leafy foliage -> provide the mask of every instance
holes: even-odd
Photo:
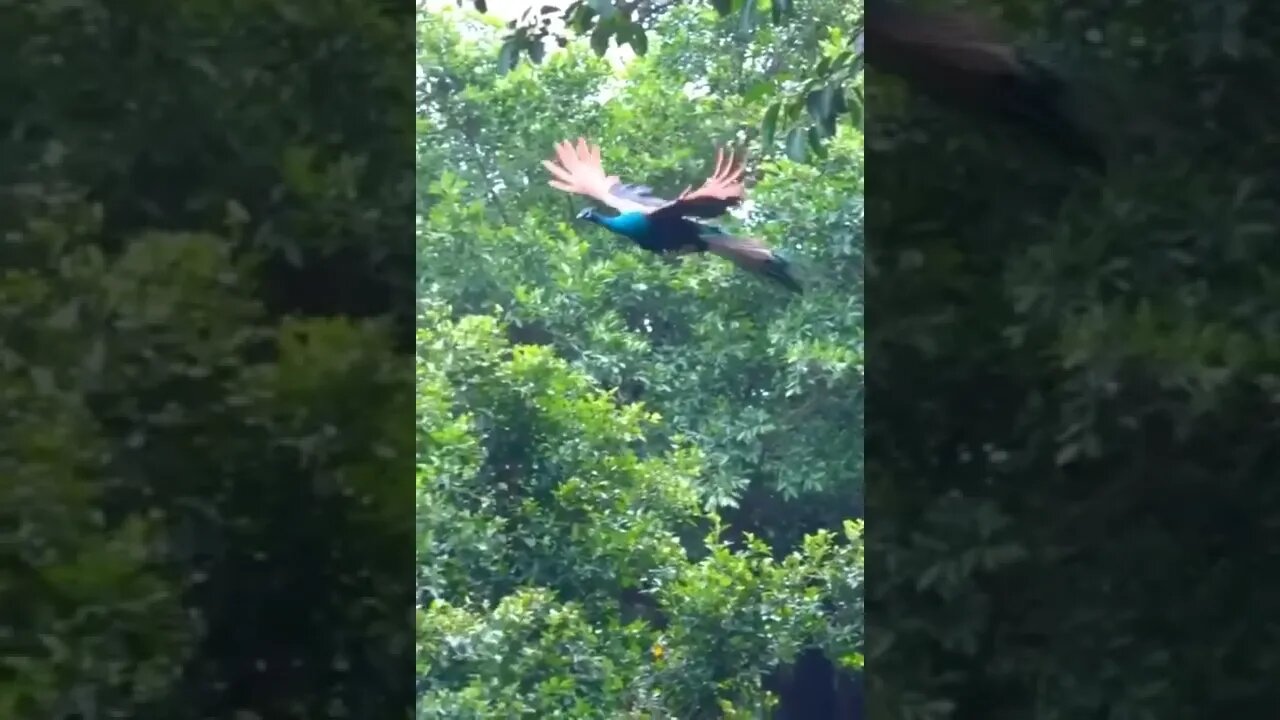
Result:
[[[663,451],[643,442],[647,428],[662,420],[636,402],[618,407],[615,399],[545,346],[509,345],[494,317],[470,315],[453,322],[439,306],[427,309],[419,336],[419,411],[425,437],[419,457],[419,670],[425,684],[419,717],[544,716],[562,710],[579,717],[628,717],[660,710],[682,717],[699,717],[725,703],[738,707],[766,703],[761,677],[809,646],[821,647],[853,668],[861,665],[861,524],[846,520],[842,545],[829,530],[818,530],[779,563],[767,543],[749,536],[740,551],[724,538],[718,517],[701,512],[695,487],[703,459],[695,447],[679,446]],[[686,541],[711,524],[704,543],[687,547]]]
[[[1272,171],[1279,147],[1270,124],[1272,89],[1257,91],[1252,80],[1276,75],[1278,27],[1273,7],[1260,3],[1209,3],[1192,12],[1169,12],[1168,5],[1137,1],[1117,15],[1109,3],[1056,5],[1007,1],[994,4],[1010,26],[1104,90],[1116,160],[1106,179],[1082,177],[992,126],[977,127],[923,101],[902,100],[897,82],[871,75],[868,102],[877,110],[867,128],[873,181],[868,184],[868,357],[867,454],[869,692],[873,716],[931,718],[1189,718],[1247,716],[1276,702],[1268,677],[1280,663],[1275,644],[1256,619],[1278,596],[1275,582],[1258,572],[1276,539],[1277,496],[1269,469],[1274,458],[1275,348],[1274,270],[1277,209]]]
[[[501,32],[479,18],[450,8],[419,20],[419,311],[418,411],[419,433],[419,669],[423,717],[652,717],[754,717],[771,703],[765,676],[792,663],[804,648],[819,647],[850,670],[861,667],[861,370],[861,137],[850,127],[836,128],[827,158],[813,167],[782,158],[751,161],[753,203],[732,223],[788,252],[805,270],[806,294],[795,298],[708,256],[668,262],[572,222],[578,208],[548,186],[541,164],[558,140],[585,136],[602,145],[608,170],[671,195],[708,170],[715,145],[746,137],[766,98],[737,95],[767,71],[724,54],[724,32],[713,14],[677,7],[658,21],[658,37],[644,56],[616,71],[581,41],[503,75],[497,71]]]
[[[833,135],[842,116],[854,127],[861,127],[863,112],[861,24],[863,4],[776,0],[713,0],[709,3],[650,0],[617,3],[612,0],[573,0],[562,7],[547,5],[528,9],[521,17],[508,23],[510,31],[499,49],[498,72],[509,72],[524,54],[532,63],[542,63],[550,40],[563,47],[568,35],[588,36],[594,53],[603,56],[610,48],[610,40],[629,47],[636,55],[645,56],[651,43],[650,34],[662,34],[667,41],[680,42],[680,30],[670,22],[670,16],[711,9],[719,20],[715,24],[718,35],[731,35],[735,41],[730,49],[740,63],[750,63],[767,70],[753,78],[749,87],[739,89],[748,99],[774,98],[764,112],[760,127],[762,149],[773,150],[776,138],[782,138],[782,148],[791,159],[802,163],[810,153],[826,157],[825,140]],[[483,0],[473,0],[474,7],[482,13],[488,8]]]
[[[669,431],[697,438],[719,471],[704,493],[714,508],[738,504],[744,476],[760,474],[764,487],[784,498],[815,490],[813,478],[840,477],[839,498],[855,498],[860,464],[858,445],[835,439],[857,434],[860,385],[860,148],[854,132],[837,137],[838,149],[821,169],[772,160],[752,166],[762,178],[750,192],[759,205],[748,212],[746,234],[756,233],[794,256],[809,275],[805,297],[794,300],[735,276],[732,268],[708,257],[673,265],[581,235],[568,225],[576,211],[563,196],[547,187],[541,163],[556,140],[585,134],[601,140],[607,165],[661,188],[682,188],[690,175],[706,171],[711,149],[748,123],[752,110],[735,97],[692,92],[682,100],[664,89],[700,37],[692,29],[669,55],[662,50],[629,68],[625,84],[611,78],[606,65],[577,51],[555,56],[536,78],[530,68],[498,79],[466,67],[433,76],[430,66],[456,47],[468,62],[491,64],[486,50],[463,44],[447,23],[425,25],[426,88],[450,85],[460,76],[473,80],[462,91],[424,92],[425,121],[442,128],[420,137],[421,166],[428,171],[420,241],[421,295],[447,298],[457,312],[496,312],[522,340],[551,344],[602,383],[630,399],[640,398],[674,422]],[[617,93],[606,106],[589,101],[600,92]],[[730,76],[726,59],[718,71]]]
[[[413,179],[405,152],[411,127],[386,106],[408,102],[408,73],[396,73],[391,54],[409,51],[399,18],[367,3],[335,2],[300,13],[289,3],[253,0],[224,6],[94,2],[11,6],[0,31],[0,85],[11,100],[4,113],[0,272],[4,479],[0,492],[0,627],[6,650],[0,664],[0,715],[11,718],[373,716],[401,713],[412,690],[387,668],[409,661],[404,620],[413,525],[406,503],[412,455],[407,341],[397,350],[392,301],[411,289],[409,272],[397,279],[385,263],[408,265],[408,222]]]

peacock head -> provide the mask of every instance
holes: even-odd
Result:
[[[598,217],[595,208],[588,207],[579,212],[576,217],[577,220],[584,220],[592,222],[596,221]]]

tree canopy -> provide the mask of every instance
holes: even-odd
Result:
[[[722,35],[733,39],[728,49],[741,62],[748,62],[765,71],[742,75],[736,88],[723,88],[744,94],[749,100],[769,99],[758,119],[763,148],[772,148],[775,136],[782,139],[786,154],[800,163],[810,154],[825,155],[824,140],[832,135],[841,119],[858,129],[863,118],[863,97],[861,85],[863,3],[797,3],[792,0],[713,0],[709,3],[674,0],[571,0],[562,4],[530,5],[519,17],[506,22],[507,32],[498,50],[498,72],[506,72],[523,61],[541,63],[552,43],[563,48],[571,36],[586,37],[597,56],[623,46],[640,57],[647,53],[653,35],[669,38],[681,28],[665,19],[670,11],[692,7],[712,11],[722,20],[718,25]],[[482,13],[488,10],[487,0],[470,0],[469,4]],[[763,43],[752,42],[756,35],[762,35]]]
[[[1005,0],[964,6],[1007,26],[1024,51],[1058,69],[1081,93],[1082,109],[1106,133],[1113,164],[1105,178],[1084,178],[997,124],[942,110],[881,75],[867,82],[867,344],[868,662],[872,716],[890,718],[1157,718],[1248,717],[1276,704],[1269,677],[1280,660],[1264,617],[1278,591],[1265,572],[1280,523],[1269,471],[1277,458],[1275,261],[1277,133],[1272,119],[1280,33],[1276,5],[1234,0],[1179,6],[1153,2],[1061,4]],[[660,24],[686,5],[662,3],[622,40],[680,42]],[[595,38],[622,24],[583,4],[577,29]],[[747,3],[718,3],[727,29],[752,13]],[[715,101],[751,103],[750,87],[724,86]],[[821,173],[805,189],[821,188]]]
[[[1261,717],[1277,702],[1270,678],[1280,657],[1262,618],[1279,591],[1266,568],[1277,537],[1275,486],[1278,318],[1274,292],[1279,211],[1275,170],[1280,148],[1271,110],[1280,63],[1276,6],[1258,2],[1213,2],[1175,7],[1156,2],[1052,4],[1007,0],[968,8],[1000,19],[1030,52],[1053,61],[1089,95],[1095,118],[1107,133],[1112,161],[1105,177],[1081,174],[994,123],[975,121],[912,96],[891,78],[869,75],[867,141],[867,662],[872,716],[934,718],[1158,718]]]
[[[0,440],[0,718],[403,717],[411,698],[412,646],[408,602],[412,595],[412,261],[411,16],[383,4],[341,1],[299,9],[290,2],[251,0],[239,3],[160,6],[149,2],[10,4],[0,25],[0,83],[7,101],[0,115],[0,315],[0,393],[4,422]]]
[[[426,717],[653,717],[756,717],[771,703],[769,690],[807,648],[819,648],[848,673],[860,669],[862,648],[861,449],[861,135],[851,127],[833,128],[823,156],[807,166],[752,146],[750,202],[729,223],[765,238],[801,266],[806,294],[794,297],[707,255],[667,262],[573,219],[581,205],[549,187],[542,164],[559,140],[583,136],[602,146],[607,171],[670,196],[709,173],[717,145],[748,143],[769,98],[741,94],[771,72],[765,60],[795,38],[769,29],[740,36],[711,9],[685,5],[663,15],[648,53],[619,67],[596,55],[585,40],[500,74],[501,25],[465,10],[426,11],[419,18],[419,267],[418,415],[426,440],[419,447],[419,664]],[[813,13],[835,13],[836,5],[814,2]],[[816,59],[822,47],[801,50]]]

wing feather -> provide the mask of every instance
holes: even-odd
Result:
[[[654,195],[652,188],[642,185],[620,183],[610,188],[611,195],[640,203],[648,207],[655,208],[663,206],[669,203],[667,199]]]
[[[745,188],[742,181],[745,171],[745,158],[737,158],[732,150],[727,155],[723,148],[717,150],[716,162],[711,176],[698,188],[688,188],[675,199],[652,211],[653,216],[688,216],[702,218],[713,218],[723,214],[729,209],[741,203],[745,196]]]
[[[640,186],[623,185],[617,176],[606,175],[602,165],[600,149],[580,137],[575,145],[567,140],[556,144],[554,160],[543,161],[543,165],[553,176],[548,185],[559,190],[592,198],[621,212],[648,212],[663,201],[636,189],[649,190]]]

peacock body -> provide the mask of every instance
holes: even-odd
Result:
[[[601,163],[599,149],[580,138],[576,146],[568,141],[557,144],[555,160],[543,162],[553,176],[550,185],[564,191],[592,198],[616,210],[617,215],[606,215],[591,207],[578,214],[577,219],[597,224],[655,254],[669,256],[708,252],[730,260],[741,268],[776,282],[794,292],[801,292],[802,288],[790,271],[790,262],[758,240],[734,236],[717,226],[692,219],[717,217],[744,199],[742,161],[718,151],[715,170],[710,178],[697,189],[688,189],[672,201],[655,196],[649,187],[621,183],[616,176],[606,176]]]

